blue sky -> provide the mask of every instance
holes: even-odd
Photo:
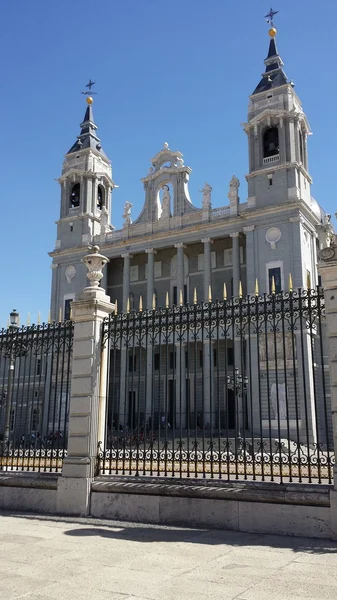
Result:
[[[60,175],[63,157],[76,139],[85,109],[84,97],[80,93],[90,77],[97,82],[94,112],[104,150],[112,161],[114,181],[120,186],[113,195],[113,224],[118,228],[121,224],[122,207],[127,199],[133,203],[133,219],[143,204],[143,190],[140,178],[147,174],[151,159],[166,141],[184,154],[184,160],[193,170],[190,181],[191,201],[200,206],[200,190],[206,180],[213,186],[213,207],[227,204],[228,183],[234,172],[241,180],[240,197],[245,200],[248,157],[245,135],[241,126],[247,115],[248,97],[260,79],[268,46],[268,27],[263,17],[270,9],[270,0],[182,0],[178,3],[153,0],[48,0],[2,0],[0,4],[1,100],[1,217],[2,249],[0,263],[0,326],[6,324],[8,314],[13,307],[19,309],[24,323],[28,312],[35,321],[39,310],[47,318],[49,307],[51,271],[48,253],[54,247],[59,206],[59,186],[55,179]],[[313,196],[331,213],[335,213],[336,129],[335,120],[337,84],[333,66],[337,52],[337,37],[331,29],[337,21],[337,2],[329,0],[322,6],[313,0],[279,0],[273,8],[280,11],[275,20],[278,30],[277,42],[288,77],[294,80],[314,134],[309,141],[309,168],[314,181]]]

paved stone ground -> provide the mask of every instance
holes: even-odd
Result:
[[[208,600],[282,600],[337,600],[337,543],[321,540],[249,534],[201,529],[197,530],[85,519],[2,512],[0,518],[0,600],[23,598],[30,600]]]

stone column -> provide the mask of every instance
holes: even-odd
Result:
[[[126,385],[128,361],[128,349],[121,345],[120,387],[119,408],[119,423],[124,425],[126,418],[125,409],[126,411],[126,393],[127,395]],[[128,252],[121,255],[124,260],[123,271],[123,293],[122,310],[125,312],[127,308],[128,301],[130,297],[130,262],[132,255]]]
[[[182,297],[184,302],[184,284],[185,280],[184,267],[184,251],[185,245],[181,242],[174,245],[177,250],[177,304],[180,305],[180,290],[182,293]]]
[[[239,236],[239,232],[229,234],[232,239],[232,252],[233,274],[233,298],[237,297],[239,294],[240,272],[240,255]]]
[[[279,134],[279,146],[280,162],[286,162],[286,146],[285,131],[284,122],[283,118],[280,119]]]
[[[209,297],[209,289],[212,283],[212,276],[211,253],[211,245],[212,241],[209,237],[200,239],[204,246],[204,301],[207,302]]]
[[[176,422],[175,424],[176,428],[186,428],[186,359],[185,361],[186,343],[177,343],[175,347],[176,353],[175,378],[176,394]]]
[[[66,514],[89,515],[91,483],[96,473],[98,441],[104,442],[104,437],[99,441],[99,423],[101,423],[101,430],[100,434],[104,436],[105,412],[105,398],[100,398],[106,382],[101,380],[101,376],[106,377],[106,372],[102,373],[101,337],[103,319],[111,313],[114,308],[104,290],[98,286],[103,275],[102,269],[109,259],[99,254],[99,247],[94,246],[93,253],[84,257],[83,261],[88,268],[88,277],[90,281],[90,285],[72,304],[74,327],[74,337],[72,367],[71,392],[69,415],[68,455],[63,462],[62,475],[58,481],[57,502],[57,512]]]
[[[130,296],[130,260],[133,256],[128,252],[125,253],[121,255],[124,260],[123,271],[123,297],[122,310],[126,312],[127,306],[127,302]]]
[[[146,423],[151,415],[151,411],[153,399],[152,397],[153,385],[153,347],[148,337],[146,352],[146,387],[145,410],[145,417]],[[153,305],[154,281],[154,259],[156,252],[153,248],[144,250],[148,254],[147,271],[147,291],[146,306],[148,310],[151,310]]]

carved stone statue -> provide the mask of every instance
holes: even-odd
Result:
[[[124,226],[132,224],[131,215],[131,210],[133,206],[133,204],[128,201],[127,200],[124,207],[124,211],[122,217],[124,220]]]
[[[238,190],[240,186],[240,183],[238,178],[234,175],[233,174],[232,180],[231,178],[228,196],[230,203],[234,203],[239,202]]]
[[[206,211],[211,209],[211,197],[212,187],[207,183],[205,183],[204,188],[200,191],[203,195],[202,202],[202,208],[205,212]]]
[[[161,218],[166,219],[170,217],[170,210],[171,196],[169,191],[169,187],[165,184],[162,188],[163,190],[162,205],[162,209]]]
[[[280,420],[284,420],[287,418],[286,395],[286,387],[285,383],[280,384],[273,383],[271,387],[270,398],[273,409],[275,415],[275,419],[278,419],[278,415]]]

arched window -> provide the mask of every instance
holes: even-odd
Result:
[[[279,154],[279,142],[278,127],[271,127],[266,129],[263,135],[263,157],[265,158],[277,155]]]
[[[70,197],[70,206],[73,208],[79,207],[80,203],[80,185],[81,184],[77,183],[73,185]]]
[[[105,191],[103,186],[99,185],[97,191],[97,208],[98,206],[99,210],[102,210],[102,207],[105,206]]]

